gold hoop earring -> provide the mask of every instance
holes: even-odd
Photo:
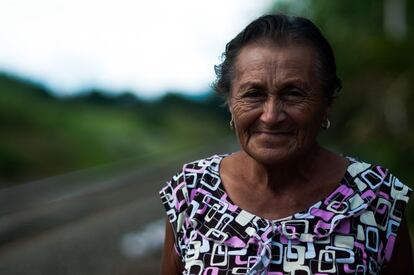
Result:
[[[330,128],[331,124],[330,120],[328,119],[327,118],[325,122],[321,124],[321,128],[324,130],[326,130]]]

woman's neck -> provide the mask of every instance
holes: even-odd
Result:
[[[241,151],[239,156],[243,167],[240,171],[242,171],[240,175],[246,183],[253,184],[252,188],[266,188],[277,194],[277,193],[282,194],[302,187],[312,179],[317,170],[317,168],[320,163],[320,159],[325,150],[316,143],[303,154],[282,162],[266,165],[260,163],[254,159],[245,152]]]

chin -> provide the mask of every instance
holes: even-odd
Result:
[[[258,148],[254,150],[245,150],[248,155],[256,161],[266,166],[275,165],[284,165],[294,160],[298,157],[299,153],[295,150],[289,150],[289,148]]]

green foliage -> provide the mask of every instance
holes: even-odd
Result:
[[[110,96],[97,91],[87,92],[78,97],[64,98],[55,98],[40,86],[0,74],[0,187],[15,183],[62,173],[129,158],[157,154],[163,157],[178,148],[191,148],[211,141],[230,133],[227,129],[225,108],[213,107],[217,100],[211,97],[205,102],[194,102],[177,95],[170,95],[158,101],[144,103],[129,93],[122,94],[118,96]]]

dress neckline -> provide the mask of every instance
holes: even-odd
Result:
[[[308,215],[312,209],[318,209],[323,203],[327,198],[329,198],[345,185],[347,183],[350,176],[350,167],[357,161],[353,158],[345,155],[340,155],[348,160],[348,164],[346,168],[345,172],[341,179],[335,186],[328,194],[328,195],[317,201],[306,208],[292,214],[288,216],[276,219],[268,219],[255,214],[248,211],[242,208],[232,200],[227,191],[222,181],[220,170],[221,164],[223,159],[228,156],[232,155],[234,153],[228,153],[224,154],[218,154],[213,156],[213,158],[217,158],[217,165],[215,165],[214,169],[220,179],[219,184],[219,188],[223,194],[221,195],[225,195],[228,202],[232,204],[238,211],[242,215],[252,216],[265,222],[271,224],[276,224],[288,220],[292,219],[292,217],[299,216]]]
[[[188,178],[187,202],[189,206],[185,214],[191,221],[190,225],[200,234],[212,241],[233,247],[246,248],[250,242],[256,240],[264,243],[269,241],[278,234],[289,240],[297,240],[305,242],[310,242],[328,237],[336,229],[338,225],[347,226],[346,222],[340,223],[353,216],[359,215],[365,211],[377,196],[377,192],[383,180],[385,173],[381,167],[356,160],[345,156],[349,160],[349,164],[342,179],[331,193],[315,203],[304,209],[285,217],[277,219],[267,219],[247,211],[240,207],[231,200],[223,187],[219,173],[220,163],[228,154],[222,154],[199,160],[184,168]],[[198,179],[197,173],[201,173]]]

